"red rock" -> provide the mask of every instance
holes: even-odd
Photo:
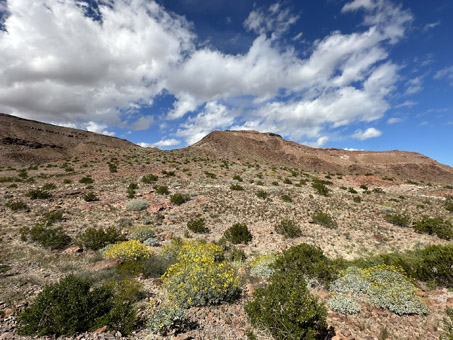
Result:
[[[253,285],[252,284],[248,284],[245,286],[245,290],[247,294],[249,297],[253,296],[255,289]]]
[[[121,259],[113,258],[111,259],[107,259],[97,262],[91,266],[91,270],[98,271],[110,268],[112,268],[122,263],[124,261]]]
[[[163,210],[167,209],[171,206],[167,203],[160,203],[162,204],[158,204],[152,205],[146,209],[150,212],[155,213],[156,213]]]
[[[97,334],[108,332],[107,331],[107,326],[102,326],[104,327],[98,328],[98,329],[93,332]]]
[[[240,267],[238,270],[238,274],[243,275],[247,274],[246,273],[246,271],[245,267]]]
[[[453,307],[453,297],[449,297],[451,298],[447,298],[446,305],[447,303],[447,307]]]
[[[9,317],[12,313],[13,315],[13,309],[9,308],[8,308],[6,309],[5,309],[4,313],[5,317]]]
[[[63,253],[71,254],[75,253],[79,253],[83,252],[83,249],[79,247],[75,246],[74,247],[70,247],[64,250]]]

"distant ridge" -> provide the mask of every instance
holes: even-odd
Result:
[[[1,166],[12,166],[34,164],[55,161],[84,154],[90,154],[94,153],[95,149],[104,148],[117,148],[122,149],[139,148],[136,145],[126,140],[77,129],[62,127],[0,113],[0,150]]]
[[[240,131],[228,130],[226,131],[214,131],[190,147],[191,151],[231,160],[238,160],[278,166],[294,167],[323,172],[350,174],[372,174],[420,181],[453,184],[453,168],[436,161],[419,153],[395,150],[391,151],[350,151],[332,148],[313,148],[283,139],[280,135],[273,133],[262,133],[255,131]]]

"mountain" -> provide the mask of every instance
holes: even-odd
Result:
[[[349,151],[341,149],[327,148],[313,148],[283,139],[280,135],[273,133],[262,133],[255,131],[230,131],[214,131],[189,148],[196,153],[202,153],[211,157],[220,157],[231,160],[237,160],[279,166],[293,167],[324,172],[351,174],[366,174],[371,173],[376,175],[421,181],[453,184],[453,168],[436,161],[419,153],[395,150],[391,151]]]
[[[0,113],[0,155],[2,166],[12,166],[34,164],[55,161],[71,157],[93,154],[95,150],[101,148],[106,149],[125,149],[138,148],[138,146],[126,140],[77,129],[62,127],[30,120],[20,118],[6,114]]]

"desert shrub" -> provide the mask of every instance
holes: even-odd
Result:
[[[375,188],[371,191],[374,193],[380,194],[384,194],[385,193],[383,189],[378,187],[376,188]]]
[[[311,216],[314,222],[330,229],[336,229],[338,226],[336,221],[328,214],[321,211],[316,211]]]
[[[207,178],[216,179],[216,175],[213,173],[206,171],[205,170],[205,174]]]
[[[340,295],[334,295],[328,302],[328,307],[333,311],[335,311],[344,314],[356,314],[360,312],[360,308],[357,302],[352,298]]]
[[[158,180],[158,176],[157,176],[153,174],[149,174],[144,176],[143,176],[141,180],[142,182],[146,184],[150,184],[157,181]]]
[[[362,202],[362,198],[359,196],[355,196],[354,195],[353,200],[355,203],[360,203]]]
[[[170,201],[176,205],[181,205],[189,201],[190,200],[190,196],[186,194],[178,193],[176,193],[170,196]]]
[[[444,205],[446,210],[450,212],[453,212],[453,196],[448,196],[447,195],[446,200]]]
[[[384,216],[384,219],[388,222],[397,226],[406,227],[408,227],[410,224],[410,220],[409,216],[403,214],[395,213],[389,213]]]
[[[177,256],[177,262],[169,268],[162,278],[169,295],[170,300],[179,306],[184,308],[194,306],[214,305],[230,301],[238,297],[240,281],[233,268],[227,263],[218,261],[217,258],[222,255],[221,247],[217,245],[199,242],[185,242],[181,246]]]
[[[129,237],[133,240],[137,240],[141,242],[143,242],[148,239],[156,237],[155,236],[155,232],[153,228],[145,226],[142,227],[137,228],[136,227],[132,233],[131,233]]]
[[[238,180],[236,181],[242,182],[243,181],[242,177],[238,175],[234,175],[233,178],[233,180]]]
[[[151,256],[143,258],[136,260],[126,260],[124,261],[116,267],[116,273],[121,277],[125,279],[139,275],[139,274],[146,278],[160,278],[168,269],[171,265],[175,263],[175,260],[171,259],[167,259],[161,256],[151,255]]]
[[[164,174],[164,176],[168,178],[169,177],[174,177],[176,176],[175,171],[168,171],[164,170],[163,169],[162,174]]]
[[[229,228],[225,231],[223,237],[228,241],[234,244],[241,244],[239,243],[247,244],[252,238],[252,236],[246,224],[244,223],[238,223],[234,224]]]
[[[131,260],[136,261],[141,259],[151,257],[152,253],[151,249],[137,240],[132,240],[128,241],[124,241],[120,243],[115,244],[108,248],[104,253],[107,258],[120,258],[124,260]]]
[[[125,209],[129,211],[140,211],[145,209],[148,208],[149,204],[147,201],[139,199],[132,199],[126,203]]]
[[[63,216],[63,211],[59,210],[54,211],[50,212],[43,214],[43,215],[40,221],[46,225],[54,225],[52,224],[58,221],[62,221],[64,219]]]
[[[144,244],[151,247],[157,247],[161,245],[159,240],[158,239],[154,237],[150,237],[143,241]]]
[[[28,208],[27,204],[22,201],[18,200],[15,201],[11,200],[7,202],[4,205],[13,211],[24,210],[28,209]]]
[[[48,191],[40,189],[31,189],[33,190],[29,190],[26,194],[26,196],[33,200],[36,199],[46,199],[51,197],[52,196]]]
[[[349,193],[356,194],[358,193],[354,188],[350,187],[349,186],[348,191]]]
[[[256,195],[258,198],[265,199],[267,198],[269,194],[264,190],[260,190],[256,192]]]
[[[82,178],[79,180],[79,183],[86,184],[90,184],[94,183],[94,181],[91,177],[87,176]]]
[[[154,189],[157,194],[162,195],[168,195],[169,193],[169,191],[168,186],[164,185],[160,185],[162,186],[154,186]]]
[[[364,190],[368,190],[368,187],[366,185],[362,184],[361,186],[360,184],[360,188]]]
[[[112,173],[116,173],[118,169],[118,166],[116,164],[112,163],[108,163],[109,171]]]
[[[449,240],[453,238],[453,226],[451,222],[446,219],[444,220],[442,217],[430,218],[428,216],[424,216],[420,221],[415,222],[414,226],[414,230],[420,233],[426,233],[430,235],[436,235],[440,238],[444,239]]]
[[[292,196],[286,195],[288,194],[283,194],[282,196],[281,194],[281,199],[285,202],[290,203],[294,202],[293,201],[291,197]]]
[[[95,193],[91,192],[90,192],[86,194],[84,194],[83,198],[86,202],[90,202],[97,201],[99,200]]]
[[[320,182],[314,182],[313,181],[312,186],[316,191],[318,194],[324,196],[328,196],[330,189],[324,184]]]
[[[42,190],[53,190],[57,188],[57,186],[53,183],[47,183],[42,186]]]
[[[416,267],[416,278],[424,281],[433,282],[438,285],[449,287],[453,287],[453,271],[451,270],[453,265],[453,245],[449,244],[444,246],[440,245],[435,245],[429,246],[422,251],[420,255],[422,259],[420,263]]]
[[[292,182],[289,178],[285,178],[283,181],[284,184],[288,184],[291,185],[292,183]]]
[[[446,338],[442,337],[441,336],[440,340],[452,340],[453,338],[453,308],[448,307],[446,308],[446,312],[447,318],[446,316],[443,320],[443,328],[445,332]]]
[[[68,179],[64,179],[63,182],[63,184],[71,184],[72,182],[72,180]]]
[[[343,271],[340,271],[340,275],[330,286],[330,290],[336,293],[341,293],[359,295],[365,294],[369,291],[370,282],[362,277],[362,270],[356,267],[349,267]]]
[[[371,303],[400,315],[407,314],[425,314],[428,310],[419,297],[415,294],[417,289],[413,283],[409,281],[405,275],[396,267],[384,265],[378,265],[363,270],[362,277],[371,283],[368,292]]]
[[[254,299],[245,305],[245,310],[248,316],[250,323],[255,327],[266,329],[272,336],[275,339],[281,340],[286,339],[298,339],[303,340],[326,339],[328,331],[326,319],[327,312],[325,308],[322,304],[318,303],[317,298],[310,294],[305,281],[299,277],[289,274],[276,273],[271,276],[268,286],[264,288],[257,288],[254,294]]]
[[[98,250],[105,247],[109,244],[113,244],[120,241],[124,241],[125,237],[114,227],[110,227],[106,229],[98,229],[91,227],[85,231],[78,234],[77,239],[77,244],[85,249]]]
[[[246,255],[244,251],[234,246],[232,246],[227,249],[226,252],[226,259],[231,262],[242,262],[246,259]]]
[[[302,234],[301,230],[299,226],[295,221],[287,219],[284,219],[274,226],[274,228],[277,233],[285,236],[285,238],[295,238],[301,236]]]
[[[292,247],[284,251],[277,258],[274,265],[276,272],[286,273],[288,274],[293,272],[300,276],[305,277],[305,279],[313,279],[326,286],[335,279],[337,278],[340,265],[337,261],[331,260],[325,256],[320,248],[309,244],[302,243],[302,244]]]
[[[264,255],[254,258],[250,264],[250,268],[251,268],[250,272],[252,275],[269,277],[274,272],[273,265],[275,263],[276,257],[274,254],[267,254],[269,255]]]
[[[70,275],[55,283],[47,285],[38,295],[35,301],[21,313],[19,317],[20,323],[19,334],[39,336],[48,335],[70,335],[94,329],[106,325],[111,329],[120,331],[126,334],[131,331],[135,320],[135,313],[130,304],[125,302],[121,296],[116,296],[113,289],[107,286],[93,287],[91,281]]]
[[[127,189],[127,197],[131,199],[135,197],[135,190],[138,189],[138,184],[136,183],[130,183]]]
[[[241,185],[237,184],[233,184],[230,186],[230,190],[239,191],[243,191],[244,189]]]
[[[25,228],[27,227],[21,229],[21,239],[24,241],[30,240],[37,243],[43,247],[54,249],[61,249],[65,247],[70,243],[71,239],[64,231],[62,227],[53,227],[46,225],[42,225],[38,224],[31,228]]]
[[[184,310],[176,306],[164,306],[157,309],[154,313],[149,316],[148,321],[148,328],[151,332],[155,334],[159,334],[164,336],[168,334],[171,330],[178,330],[184,327],[185,321],[185,315]]]
[[[187,226],[190,231],[197,233],[205,233],[209,231],[209,230],[206,226],[206,222],[204,218],[200,218],[196,219],[192,219],[187,222]]]

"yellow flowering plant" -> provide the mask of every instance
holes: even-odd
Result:
[[[120,258],[129,261],[137,261],[143,259],[148,258],[153,254],[150,248],[137,240],[129,240],[131,241],[126,241],[119,243],[113,245],[106,250],[104,254],[106,258]]]

